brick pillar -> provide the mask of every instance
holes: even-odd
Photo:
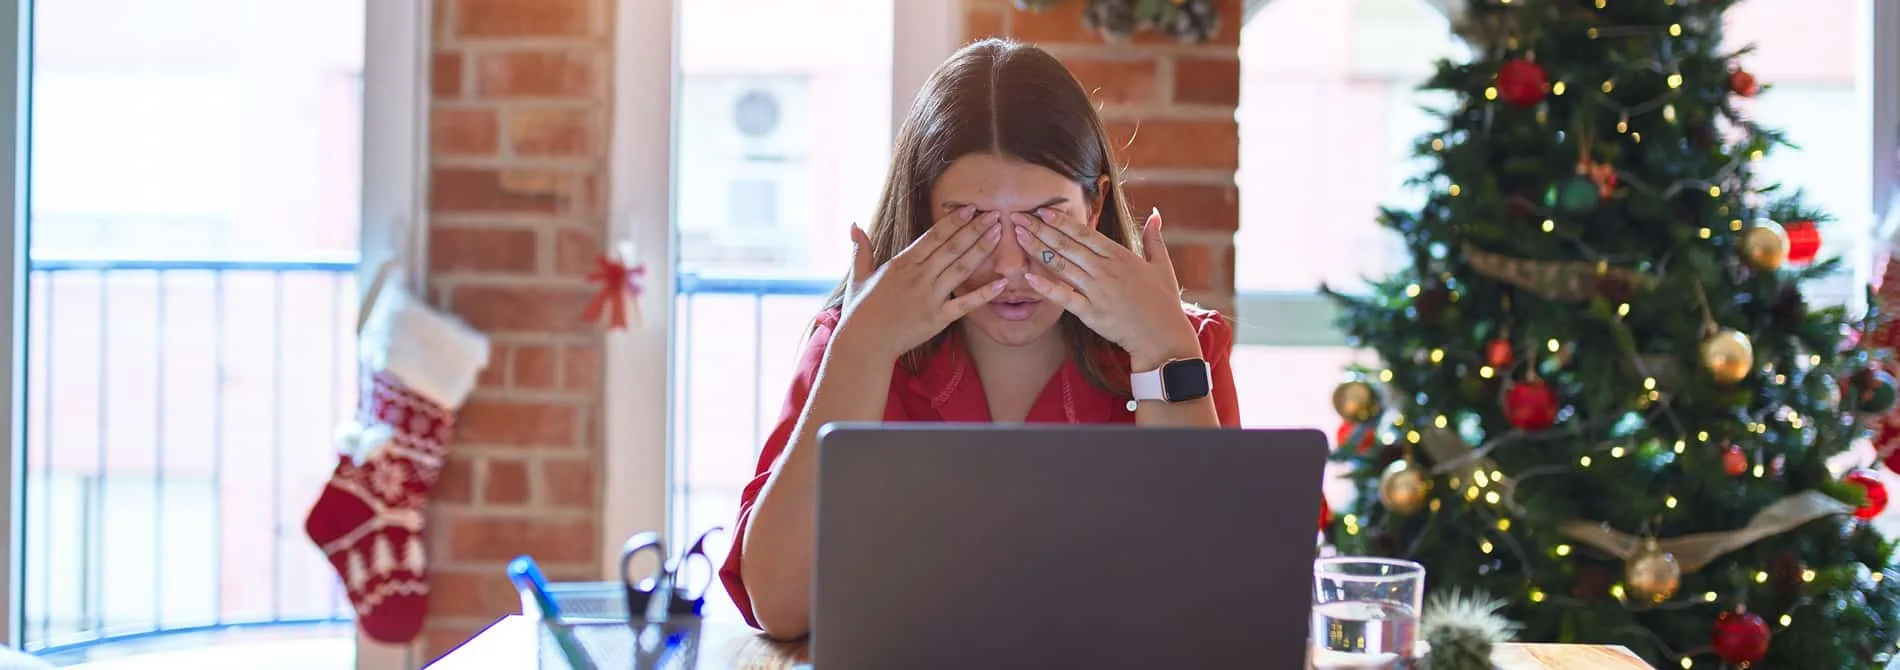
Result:
[[[598,540],[602,334],[579,319],[592,290],[585,277],[605,231],[610,70],[612,66],[612,0],[435,0],[435,50],[432,73],[428,284],[432,299],[491,336],[495,349],[482,383],[463,410],[432,509],[429,545],[433,591],[422,659],[433,659],[503,614],[519,611],[518,600],[504,576],[504,562],[520,553],[532,553],[551,579],[596,579],[600,573]]]
[[[1179,279],[1191,300],[1232,313],[1234,288],[1233,234],[1239,225],[1238,193],[1235,178],[1239,154],[1236,116],[1240,85],[1238,48],[1243,9],[1242,0],[1219,0],[1221,30],[1207,44],[1184,44],[1170,37],[1143,32],[1124,43],[1108,43],[1084,25],[1082,15],[1085,0],[1068,0],[1044,13],[1017,10],[1008,0],[964,0],[966,37],[972,40],[1001,35],[1038,45],[1062,59],[1098,102],[1127,172],[1129,206],[1140,216],[1157,206],[1167,221],[1166,235]]]

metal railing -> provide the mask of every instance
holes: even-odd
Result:
[[[304,537],[302,521],[334,464],[333,430],[354,403],[356,297],[353,260],[139,260],[37,257],[29,260],[25,433],[24,650],[45,655],[71,654],[104,644],[163,635],[254,627],[347,622],[352,612],[324,556]]]

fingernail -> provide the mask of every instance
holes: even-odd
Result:
[[[990,285],[989,290],[992,294],[999,293],[1006,289],[1008,281],[1007,279],[998,279]]]
[[[1014,234],[1019,243],[1026,245],[1030,245],[1030,236],[1022,227],[1014,227]]]
[[[1002,226],[1000,222],[991,224],[984,237],[985,243],[993,243],[999,240],[1002,230]]]
[[[1023,275],[1025,281],[1033,285],[1041,285],[1042,279],[1031,273],[1025,272]]]

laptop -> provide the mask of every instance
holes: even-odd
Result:
[[[1129,427],[920,424],[828,424],[820,433],[811,660],[818,670],[974,668],[1300,668],[1305,664],[1321,488],[1329,443],[1317,430],[1162,429]]]

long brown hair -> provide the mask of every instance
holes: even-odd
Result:
[[[880,267],[930,228],[934,220],[930,200],[931,188],[953,161],[967,155],[988,152],[1036,165],[1066,176],[1081,186],[1101,233],[1140,254],[1140,224],[1130,215],[1106,130],[1084,88],[1058,60],[1038,47],[1001,39],[986,39],[963,47],[942,64],[923,85],[896,136],[889,172],[877,207],[867,228],[873,265]],[[1076,364],[1092,384],[1121,396],[1127,393],[1126,353],[1082,324],[1076,316],[1065,313],[1059,322]],[[902,357],[906,369],[915,374],[948,337],[948,329]],[[824,303],[827,310],[841,307],[845,288],[842,282]]]

